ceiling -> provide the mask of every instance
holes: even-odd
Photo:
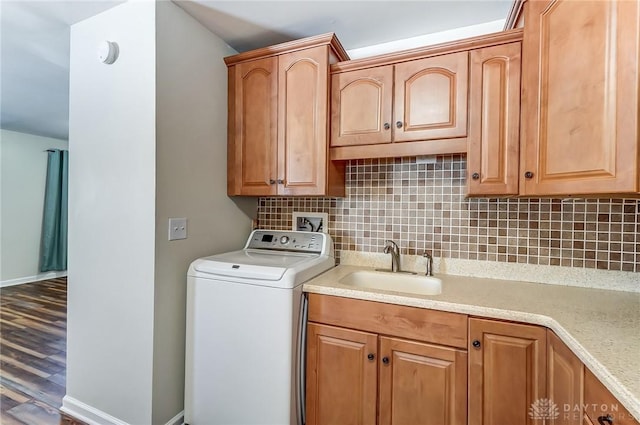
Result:
[[[247,1],[173,0],[182,8],[239,52],[327,32],[335,32],[347,50],[393,41],[506,18],[512,0],[434,0],[410,1],[371,0],[365,1],[268,1]],[[1,0],[0,4],[1,76],[0,128],[62,139],[68,139],[69,39],[70,25],[117,5],[120,1],[93,1],[81,0],[59,1],[13,1]]]

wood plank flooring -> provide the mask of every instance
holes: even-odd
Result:
[[[66,363],[66,313],[67,288],[66,277],[7,287],[0,289],[0,423],[22,425],[50,425],[80,423],[63,416],[59,411],[65,391]]]

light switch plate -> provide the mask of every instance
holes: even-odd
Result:
[[[187,218],[169,218],[168,237],[169,241],[174,240],[187,239]]]

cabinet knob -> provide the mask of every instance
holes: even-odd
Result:
[[[384,123],[384,128],[385,130],[389,130],[390,128],[390,124],[388,123]]]
[[[375,359],[375,355],[373,353],[369,353],[367,357],[369,359],[367,360],[373,361]]]
[[[271,185],[273,185],[277,182],[273,179],[269,179],[269,184]]]
[[[532,179],[534,175],[533,172],[529,171],[527,171],[524,173],[524,177],[527,179]]]
[[[480,348],[481,344],[482,343],[478,340],[474,340],[472,343],[473,347],[478,348]]]
[[[476,172],[477,173],[473,173],[472,175],[472,179],[474,180],[478,180],[480,178],[480,174]]]
[[[386,356],[382,358],[382,362],[386,365],[387,363],[388,365],[390,361],[388,357],[386,357]]]
[[[402,128],[403,126],[403,125],[402,121],[397,121],[396,123],[396,127],[398,128]]]
[[[282,179],[278,179],[277,182],[279,184],[284,184],[284,180]]]
[[[611,415],[607,414],[606,416],[602,416],[598,417],[598,423],[601,425],[613,425],[614,423],[613,417]]]

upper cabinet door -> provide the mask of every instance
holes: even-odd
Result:
[[[331,111],[332,146],[340,146],[387,143],[391,143],[391,137],[393,65],[385,66],[334,74],[332,78]]]
[[[394,122],[392,124],[395,142],[463,137],[467,136],[467,100],[468,78],[468,52],[456,53],[396,64],[395,72]]]
[[[228,193],[235,195],[272,195],[276,193],[277,186],[275,184],[277,164],[276,160],[277,144],[277,129],[276,125],[277,107],[277,59],[272,57],[242,63],[230,68],[229,103],[234,102],[230,112],[229,122],[230,126],[229,137],[233,137],[233,149],[228,152]]]
[[[637,192],[639,188],[638,159],[638,60],[640,1],[594,1],[546,0],[542,1],[529,1],[525,4],[526,22],[523,47],[523,151],[521,166],[521,195],[606,194]]]
[[[322,195],[325,191],[328,155],[327,121],[328,117],[328,50],[324,45],[281,55],[278,58],[279,87],[278,104],[278,145],[279,195]]]
[[[521,43],[510,43],[471,51],[469,117],[469,129],[467,162],[468,195],[518,195],[520,95]]]

